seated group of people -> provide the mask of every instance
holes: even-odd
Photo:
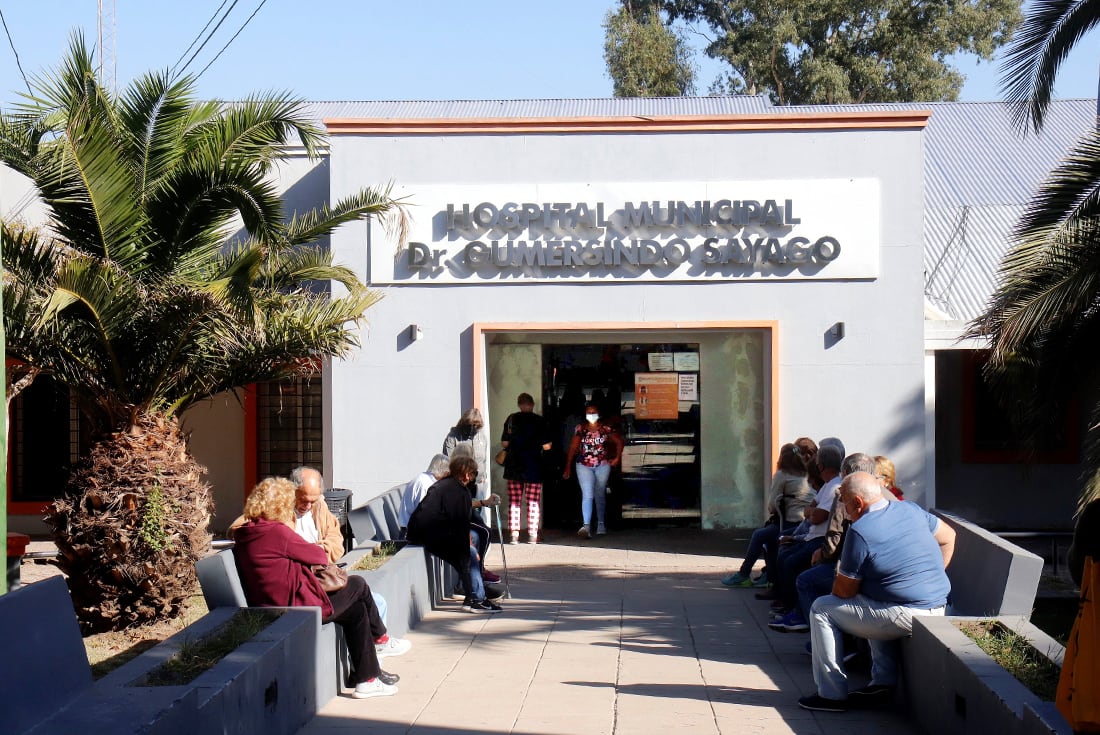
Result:
[[[897,682],[898,639],[911,635],[914,615],[944,615],[951,586],[945,571],[953,553],[955,534],[951,527],[913,503],[906,503],[895,483],[894,465],[886,458],[857,453],[845,457],[843,444],[836,438],[823,439],[819,446],[806,437],[782,446],[767,503],[769,523],[754,532],[741,569],[721,580],[729,587],[763,587],[755,596],[772,602],[770,629],[786,632],[809,632],[816,694],[799,699],[800,706],[809,710],[839,712],[891,701]],[[849,692],[845,667],[845,637],[867,640],[871,655],[871,684]],[[766,558],[766,568],[755,581],[750,573],[762,553]]]
[[[344,553],[344,542],[338,522],[322,499],[323,483],[320,473],[311,468],[301,467],[291,473],[290,479],[268,478],[259,483],[247,498],[243,514],[231,525],[229,533],[234,541],[234,557],[249,606],[313,606],[321,608],[323,623],[333,622],[343,626],[352,670],[350,683],[354,686],[353,698],[396,695],[399,676],[382,670],[379,659],[405,654],[411,647],[411,641],[388,635],[385,623],[386,606],[384,598],[373,593],[362,576],[349,574],[346,586],[331,592],[324,591],[314,568],[337,562]]]
[[[458,453],[448,461],[441,455],[435,455],[427,470],[409,483],[403,495],[400,521],[406,528],[406,538],[451,565],[458,574],[464,597],[461,610],[472,613],[496,613],[503,610],[497,601],[504,596],[504,592],[488,583],[499,581],[499,577],[484,568],[484,558],[489,547],[490,533],[480,514],[481,510],[499,505],[500,496],[474,497],[479,464],[472,456]]]

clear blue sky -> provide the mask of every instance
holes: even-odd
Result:
[[[511,0],[478,0],[466,3],[449,0],[268,0],[231,45],[201,76],[198,93],[207,98],[236,99],[258,90],[286,90],[309,100],[559,98],[607,97],[611,92],[602,57],[602,19],[616,0],[558,0],[540,4]],[[116,0],[117,76],[120,86],[146,70],[172,67],[218,8],[222,0]],[[82,29],[91,45],[97,38],[97,0],[0,0],[0,6],[25,73],[30,76],[58,63],[73,29]],[[1058,97],[1095,97],[1100,73],[1100,36],[1095,32],[1085,38],[1063,68],[1057,86]],[[233,12],[188,69],[196,73],[212,60],[262,0],[238,0]],[[958,66],[969,77],[961,98],[970,101],[998,100],[997,66],[965,59]],[[24,88],[8,38],[0,36],[0,103],[6,108]],[[703,93],[721,68],[701,55],[699,93]]]

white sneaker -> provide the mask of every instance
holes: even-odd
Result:
[[[395,695],[398,691],[398,687],[394,685],[388,685],[384,683],[377,677],[366,682],[362,682],[356,686],[352,696],[357,699],[362,699],[376,697]]]
[[[412,645],[408,639],[403,639],[390,636],[385,643],[375,643],[377,655],[378,659],[403,655],[411,649]]]
[[[520,536],[519,532],[513,531],[511,534],[510,545],[517,545],[519,542],[519,536]]]

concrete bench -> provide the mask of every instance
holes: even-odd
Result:
[[[73,703],[30,731],[13,730],[31,735],[54,735],[58,733],[79,733],[83,735],[131,735],[155,733],[163,735],[224,732],[294,735],[320,710],[313,688],[315,675],[311,653],[316,644],[319,608],[289,608],[266,628],[186,684],[149,685],[149,675],[180,650],[188,642],[213,634],[238,611],[223,606],[113,671],[83,692]]]
[[[994,702],[999,696],[960,683],[965,663],[975,657],[969,651],[954,655],[960,643],[970,641],[954,627],[951,617],[996,618],[1016,621],[1013,627],[1025,627],[1032,611],[1043,566],[1043,559],[960,517],[939,511],[931,511],[956,531],[955,551],[947,571],[952,589],[946,618],[916,618],[914,625],[914,636],[902,640],[902,686],[911,711],[927,732],[962,733],[1004,729],[1000,725],[989,727],[995,719],[983,717],[981,712],[994,711],[983,704],[979,711],[970,712],[968,722],[965,702],[960,703],[961,692],[965,690],[972,710],[982,703]],[[948,642],[948,654],[942,645],[932,640],[936,635]],[[987,671],[987,678],[1004,671],[995,666]]]
[[[384,494],[373,499],[366,504],[366,511],[375,531],[374,540],[379,542],[400,539],[400,525],[397,513],[397,509],[388,495]]]
[[[454,587],[455,577],[448,567],[416,545],[402,548],[378,570],[350,572],[364,577],[372,591],[384,597],[388,608],[386,622],[390,634],[403,638],[445,595],[445,591]],[[208,609],[213,610],[220,607],[240,608],[248,606],[230,548],[199,560],[196,564],[196,571]],[[323,704],[337,694],[350,669],[342,631],[335,624],[320,625],[316,651],[316,686],[318,702]],[[358,548],[341,559],[350,567],[371,550]]]
[[[234,560],[232,549],[226,549],[205,557],[196,562],[196,572],[205,601],[210,612],[224,607],[235,608],[249,607]],[[322,705],[337,695],[350,670],[342,631],[333,623],[319,625],[315,651],[315,689],[317,701]]]
[[[67,585],[62,577],[51,577],[0,596],[0,649],[4,654],[4,691],[0,701],[0,721],[5,732],[20,733],[29,731],[67,707],[92,686],[93,682],[90,666]]]
[[[1044,562],[1042,558],[1015,545],[995,533],[986,530],[960,517],[939,511],[932,511],[956,531],[954,556],[947,570],[952,586],[948,615],[977,616],[1031,615]]]

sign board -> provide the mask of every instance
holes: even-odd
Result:
[[[691,402],[698,401],[698,374],[694,373],[681,373],[679,376],[679,390],[678,399],[681,401],[689,401]]]
[[[371,283],[427,284],[444,283],[465,284],[588,281],[616,282],[808,279],[872,279],[878,277],[879,263],[881,194],[877,179],[811,179],[797,180],[485,184],[403,184],[394,187],[393,195],[408,205],[411,221],[406,244],[399,247],[396,234],[372,219],[368,241]]]
[[[679,381],[676,373],[635,373],[635,418],[640,419],[677,419],[679,415]]]
[[[674,353],[647,353],[647,361],[649,369],[656,372],[670,372],[674,370]]]
[[[674,370],[678,372],[697,372],[700,370],[699,361],[699,352],[676,352],[674,355]]]

